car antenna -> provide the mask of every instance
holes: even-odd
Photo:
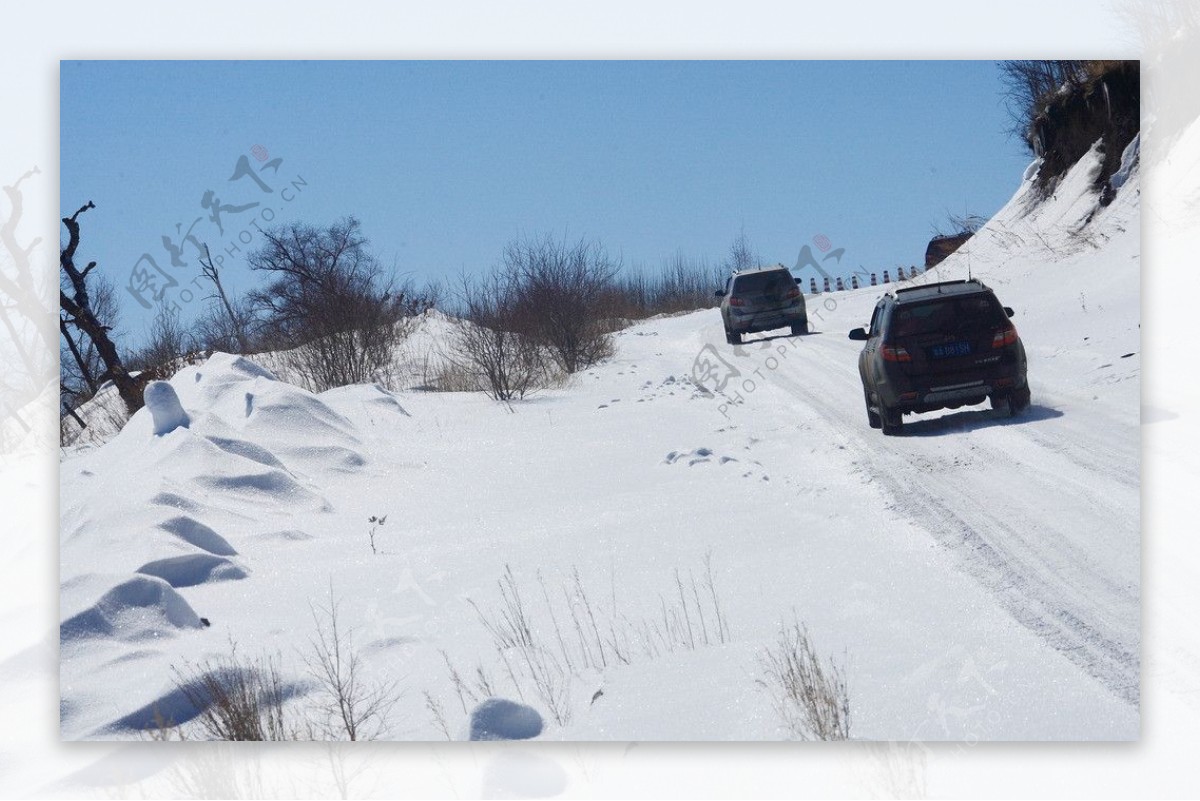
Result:
[[[972,279],[971,266],[970,251],[971,253],[970,238],[969,236],[967,243],[968,279],[967,279],[969,283]],[[967,215],[966,206],[964,203],[964,221],[967,221]],[[965,224],[963,228],[967,227]]]

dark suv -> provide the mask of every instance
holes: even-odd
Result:
[[[808,333],[808,325],[805,300],[798,284],[799,282],[783,264],[769,267],[761,267],[736,273],[727,280],[725,289],[713,293],[721,299],[720,307],[727,343],[740,345],[744,334],[790,326],[792,334]]]
[[[848,336],[866,343],[859,357],[859,371],[863,386],[869,424],[889,435],[901,432],[903,414],[978,404],[990,399],[992,407],[1016,416],[1030,405],[1025,349],[1010,318],[1014,310],[1002,306],[989,288],[977,280],[959,280],[901,289],[884,296],[876,306],[867,330],[856,328]]]

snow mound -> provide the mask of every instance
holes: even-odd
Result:
[[[170,519],[160,524],[160,528],[174,535],[188,544],[207,552],[212,555],[223,556],[237,555],[237,551],[222,537],[213,529],[188,515],[182,515]]]
[[[245,570],[225,558],[207,554],[192,554],[155,560],[139,567],[136,572],[162,579],[175,588],[186,587],[212,582],[242,579],[248,575]]]
[[[472,712],[470,718],[470,741],[530,739],[536,737],[542,732],[543,722],[539,713],[531,707],[504,698],[489,698],[477,706]]]
[[[320,496],[304,487],[288,473],[278,469],[270,469],[260,472],[237,472],[225,474],[213,474],[197,476],[193,482],[203,492],[214,492],[226,500],[235,500],[240,504],[248,502],[261,506],[281,508],[303,505],[314,508],[328,508],[327,504]]]
[[[284,468],[284,464],[268,450],[251,442],[242,439],[208,436],[207,440],[222,450],[268,467],[279,468]]]
[[[109,637],[127,641],[137,641],[167,636],[181,629],[197,629],[202,627],[199,616],[165,579],[151,576],[138,576],[124,581],[108,591],[93,605],[60,624],[60,641],[65,642],[92,637]]]
[[[190,424],[190,418],[184,410],[177,394],[169,382],[163,381],[152,381],[146,387],[144,393],[145,405],[152,415],[154,435],[159,436],[169,433],[179,428],[187,428]]]
[[[214,352],[202,367],[193,368],[197,376],[191,380],[199,382],[203,372],[211,373],[232,381],[257,378],[273,381],[277,380],[276,376],[269,370],[243,356],[221,352]]]
[[[317,397],[332,407],[354,411],[363,406],[395,412],[404,416],[411,416],[401,404],[396,394],[377,384],[371,385],[358,385],[334,388],[321,393]]]
[[[213,702],[209,688],[214,684],[236,686],[245,678],[249,669],[238,669],[227,667],[218,667],[204,672],[182,687],[176,687],[134,711],[102,727],[96,734],[119,734],[125,732],[156,731],[165,719],[176,725],[190,722]],[[279,689],[279,700],[284,702],[304,694],[306,688],[303,683],[292,681],[283,681]],[[194,701],[201,702],[198,706]]]

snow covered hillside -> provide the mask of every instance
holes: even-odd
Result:
[[[810,297],[811,336],[759,334],[737,349],[726,344],[715,309],[640,323],[616,334],[616,357],[526,401],[504,406],[475,393],[397,392],[364,385],[315,394],[283,382],[248,359],[220,354],[171,378],[183,411],[161,435],[145,408],[106,444],[67,454],[61,464],[61,732],[66,739],[137,738],[158,722],[187,723],[196,714],[175,681],[229,655],[277,658],[291,711],[307,715],[320,692],[304,663],[331,592],[368,681],[396,681],[400,694],[386,716],[388,738],[426,740],[486,735],[578,740],[760,740],[792,737],[765,688],[762,656],[783,623],[802,622],[817,650],[845,669],[855,739],[940,740],[1136,739],[1140,729],[1139,330],[1139,177],[1135,168],[1107,208],[1088,187],[1098,163],[1094,151],[1066,176],[1053,199],[1035,205],[1023,185],[993,221],[935,271],[937,279],[980,277],[1010,306],[1029,355],[1033,408],[1012,420],[980,406],[908,418],[904,436],[886,438],[868,427],[849,329],[866,323],[881,287]],[[532,706],[540,722],[520,711],[496,724],[496,702],[469,716],[490,695]],[[413,341],[437,344],[440,321]],[[511,630],[526,642],[496,645]]]

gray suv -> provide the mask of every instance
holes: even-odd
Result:
[[[718,290],[713,294],[721,299],[720,309],[728,344],[741,344],[743,334],[790,327],[792,335],[808,333],[806,305],[797,280],[783,264],[741,271],[730,276],[723,290]]]
[[[890,436],[902,431],[902,414],[979,404],[989,399],[993,408],[1015,416],[1030,406],[1026,351],[1011,320],[1013,309],[1002,306],[990,288],[976,280],[958,280],[902,289],[884,296],[876,306],[868,327],[851,330],[848,338],[865,342],[858,361],[869,425]]]

